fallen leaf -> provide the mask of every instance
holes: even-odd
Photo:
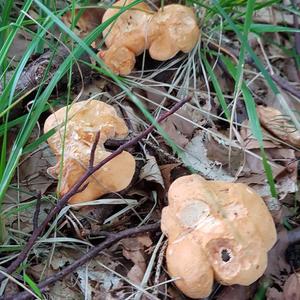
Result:
[[[223,169],[222,164],[217,161],[212,161],[208,159],[207,155],[207,151],[204,145],[205,139],[204,133],[200,133],[200,134],[193,138],[188,144],[185,148],[185,154],[182,159],[183,163],[188,166],[199,172],[203,176],[210,179],[228,181],[234,181],[234,178]]]
[[[278,233],[277,237],[277,241],[273,248],[268,252],[268,263],[267,268],[265,272],[265,275],[270,277],[278,284],[276,285],[282,286],[286,278],[285,274],[289,274],[291,270],[290,266],[287,262],[285,258],[285,252],[289,244],[289,242],[288,235],[286,230],[282,230]]]
[[[120,264],[107,252],[103,252],[102,254],[96,257],[92,260],[85,266],[80,267],[76,271],[78,278],[78,284],[83,294],[87,300],[96,299],[107,299],[113,290],[120,289],[123,285],[122,279],[113,272],[109,270],[115,271]],[[101,298],[95,298],[95,294],[101,295]],[[105,269],[102,265],[106,265]]]
[[[297,183],[297,169],[298,163],[295,154],[295,150],[285,147],[271,140],[263,129],[264,138],[263,142],[267,158],[271,167],[273,176],[276,181],[276,188],[279,195],[279,200],[284,199],[288,193],[293,193],[298,190]],[[251,153],[245,153],[245,163],[242,171],[237,181],[250,185],[263,197],[270,197],[270,191],[261,157],[261,153],[258,141],[254,137],[248,127],[248,121],[245,121],[240,132],[241,137],[243,138],[243,142],[247,150],[251,150]]]
[[[101,24],[103,15],[105,11],[105,8],[101,8],[97,7],[99,8],[87,8],[80,11],[83,11],[76,25],[77,28],[73,31],[81,37],[83,37],[90,33],[91,31]],[[71,27],[72,21],[72,13],[73,12],[69,11],[62,17],[63,22],[69,27]],[[75,9],[75,14],[74,19],[78,14],[80,10],[80,9]]]
[[[265,128],[275,136],[284,141],[296,147],[300,147],[300,131],[298,131],[288,116],[285,115],[275,108],[271,107],[257,106],[257,113],[261,123]]]
[[[284,285],[283,290],[284,299],[287,300],[300,300],[300,275],[296,273],[295,273],[291,275],[290,275]]]
[[[172,182],[171,173],[176,167],[180,165],[179,163],[176,163],[172,164],[168,164],[162,165],[159,167],[163,178],[165,189],[168,190]]]
[[[136,284],[140,284],[143,278],[146,268],[145,252],[145,248],[149,248],[152,244],[152,242],[148,235],[143,235],[138,237],[132,238],[128,238],[121,240],[121,244],[123,248],[123,253],[124,257],[132,261],[134,265],[133,266],[128,273],[127,276],[132,282]]]
[[[269,300],[285,300],[282,292],[278,291],[276,288],[272,287],[270,288],[268,288],[266,294],[266,299]]]
[[[147,158],[146,164],[142,167],[139,175],[139,179],[153,182],[158,183],[163,188],[165,188],[163,178],[160,169],[158,165],[155,157],[150,155],[146,155],[146,160]]]
[[[195,129],[197,128],[196,124],[203,124],[206,122],[203,116],[200,111],[192,106],[186,104],[175,113],[175,114],[170,116],[163,122],[161,124],[162,127],[174,141],[178,146],[184,147],[189,141],[193,134]]]
[[[74,262],[74,260],[75,260],[73,251],[70,249],[65,250],[65,249],[61,248],[63,249],[57,249],[52,257],[50,264],[53,269],[54,270],[56,271],[64,267],[65,266],[70,264]]]
[[[216,298],[218,300],[248,300],[253,299],[253,295],[257,287],[256,283],[253,284],[249,286],[247,286],[235,285],[223,287],[222,291],[220,292]]]
[[[47,175],[47,170],[51,165],[53,163],[54,157],[46,143],[42,143],[36,151],[31,155],[24,159],[20,164],[19,171],[15,177],[16,177],[13,181],[11,189],[9,188],[4,199],[5,204],[11,203],[15,204],[17,200],[21,202],[25,201],[36,196],[39,192],[43,195],[51,184],[55,181]]]
[[[207,151],[207,157],[212,161],[216,161],[222,164],[224,168],[234,175],[239,169],[243,163],[244,156],[242,150],[234,147],[230,149],[230,145],[226,142],[227,138],[222,138],[208,133],[206,138],[204,142],[204,145]],[[229,164],[229,157],[231,162]],[[230,165],[230,169],[228,169],[229,167]],[[230,152],[230,158],[229,156]]]
[[[177,129],[175,124],[174,123],[174,118],[168,117],[165,121],[161,123],[161,127],[178,146],[183,147],[188,144],[189,141],[188,140],[186,136]]]
[[[283,24],[286,25],[293,26],[293,15],[283,10],[277,10],[276,8],[270,7],[266,7],[268,8],[263,8],[255,11],[253,15],[253,20],[257,23],[263,23],[275,25]]]
[[[59,300],[63,299],[68,300],[81,300],[82,298],[82,294],[74,287],[70,287],[70,284],[67,283],[65,279],[55,282],[55,284],[50,286],[48,294],[49,294],[49,299],[54,300]]]

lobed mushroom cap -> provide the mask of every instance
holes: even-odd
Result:
[[[134,42],[134,45],[130,48],[136,55],[140,54],[146,47],[147,35],[147,30],[148,22],[151,16],[152,10],[146,3],[142,2],[135,5],[135,6],[121,14],[116,21],[106,28],[104,29],[103,34],[105,38],[105,43],[108,48],[112,46],[113,44],[124,45],[125,42],[128,45]],[[121,0],[114,3],[115,8],[111,8],[107,9],[103,16],[102,22],[106,21],[117,13],[121,7],[126,6],[133,2],[133,0]],[[135,43],[135,39],[139,41],[139,43]]]
[[[79,203],[96,199],[108,193],[117,192],[126,188],[130,183],[135,171],[135,161],[133,157],[130,153],[123,151],[122,153],[107,163],[86,180],[86,182],[82,185],[88,184],[86,188],[81,192],[76,194],[70,198],[69,203],[72,204]],[[59,191],[60,196],[65,195],[70,189],[81,177],[86,171],[89,161],[91,148],[85,145],[80,145],[74,144],[71,151],[69,150],[65,157],[60,190]],[[112,153],[97,148],[95,154],[95,164],[100,162]],[[58,175],[60,171],[60,161],[54,168],[54,172]]]
[[[215,181],[207,181],[198,175],[191,175],[182,177],[173,182],[168,192],[169,206],[163,209],[161,228],[168,235],[171,246],[181,242],[185,236],[190,243],[190,249],[195,246],[195,242],[202,250],[200,256],[205,257],[204,261],[209,263],[213,270],[216,279],[223,284],[228,285],[234,284],[249,285],[258,279],[264,273],[267,263],[267,252],[274,244],[276,240],[276,229],[272,218],[262,199],[252,190],[244,184],[240,184]],[[177,269],[172,268],[172,276],[177,277],[179,274],[187,287],[190,281],[185,279],[181,271],[186,262],[182,260],[177,260]],[[197,297],[202,297],[203,290],[199,288]],[[168,258],[167,265],[174,264]],[[190,288],[196,286],[191,281]],[[192,264],[185,268],[194,268]],[[188,253],[195,253],[189,249]],[[188,262],[192,260],[189,255]],[[199,258],[193,257],[195,261]],[[177,281],[175,283],[181,288]]]
[[[72,142],[79,141],[92,146],[96,133],[100,130],[100,142],[104,143],[107,139],[112,138],[118,139],[126,137],[128,134],[128,129],[123,119],[118,116],[114,107],[103,102],[95,100],[87,100],[72,104],[69,107],[63,107],[48,117],[45,122],[44,127],[44,131],[45,133],[54,128],[60,126],[59,130],[48,139],[48,143],[53,152],[57,155],[60,154],[63,140],[72,140]],[[66,132],[65,132],[66,114],[67,116],[67,121]],[[70,144],[66,143],[64,144],[67,146]],[[67,113],[67,109],[68,108],[68,115]]]
[[[175,282],[179,289],[186,295],[191,298],[203,298],[209,296],[214,282],[214,273],[209,261],[207,259],[205,254],[202,249],[201,245],[196,242],[192,237],[187,234],[177,241],[168,244],[168,247],[166,253],[166,259],[168,267],[168,272],[172,278],[179,278]]]
[[[162,61],[172,58],[180,51],[187,52],[191,51],[196,44],[199,38],[200,31],[197,25],[195,14],[191,8],[177,4],[172,4],[163,7],[155,14],[153,16],[149,24],[148,37],[150,45],[149,50],[150,56],[154,59]]]
[[[89,164],[91,149],[97,132],[100,131],[100,139],[95,152],[95,164],[101,161],[111,154],[106,151],[103,144],[109,138],[121,138],[126,137],[128,133],[128,129],[124,121],[117,114],[115,110],[111,105],[95,100],[88,100],[76,103],[69,107],[67,122],[65,122],[66,118],[67,107],[62,108],[48,117],[43,128],[45,133],[54,128],[61,126],[56,133],[48,139],[49,146],[57,157],[58,162],[56,166],[49,168],[48,172],[54,176],[58,175],[62,165],[62,174],[61,187],[58,192],[62,196],[68,192],[71,188],[85,172]],[[92,175],[84,184],[88,183],[85,189],[71,198],[68,203],[73,203],[89,201],[93,200],[107,193],[120,191],[127,187],[130,183],[133,177],[135,170],[135,161],[133,157],[130,153],[123,151],[122,153],[110,161]],[[64,144],[64,156],[62,159],[62,147]]]
[[[113,45],[113,46],[108,49],[109,50],[103,51],[98,53],[105,63],[111,70],[113,72],[118,75],[126,76],[129,75],[134,67],[136,61],[134,52],[127,48],[122,46],[117,46]]]

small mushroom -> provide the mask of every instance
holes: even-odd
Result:
[[[147,4],[142,2],[136,5],[119,16],[117,20],[110,26],[109,26],[103,31],[103,35],[105,38],[105,43],[108,49],[107,51],[100,51],[99,54],[109,68],[116,74],[127,75],[131,72],[135,64],[135,56],[140,55],[144,50],[148,48],[147,31],[147,26],[153,12]],[[108,9],[103,16],[102,22],[106,21],[117,13],[121,7],[129,4],[133,2],[133,0],[120,0],[115,3],[113,8]]]
[[[192,50],[198,41],[200,32],[197,23],[194,11],[190,8],[179,4],[172,4],[163,7],[153,16],[149,25],[148,34],[148,38],[150,45],[149,51],[151,58],[162,61],[172,58],[180,51],[187,53]]]
[[[53,167],[48,169],[49,173],[54,176],[58,176],[62,172],[61,184],[58,193],[63,197],[85,172],[89,164],[91,149],[97,133],[100,130],[100,139],[95,152],[95,165],[111,154],[104,148],[104,144],[107,139],[112,139],[125,138],[128,134],[128,130],[124,121],[117,114],[114,108],[106,103],[94,100],[86,100],[60,109],[48,117],[44,125],[44,131],[45,133],[54,128],[58,127],[57,132],[48,139],[49,146],[57,157],[58,163]],[[72,197],[69,201],[70,204],[81,202],[90,201],[110,192],[117,192],[127,187],[130,183],[133,177],[135,170],[135,161],[133,157],[130,153],[123,151],[122,153],[110,161],[88,178],[84,185],[87,183],[86,188]],[[65,123],[67,109],[68,107],[68,117]]]
[[[262,198],[246,185],[238,183],[231,183],[216,181],[207,181],[197,174],[179,178],[172,183],[168,192],[169,206],[165,207],[162,212],[161,229],[168,237],[169,242],[166,255],[168,271],[172,277],[176,279],[175,284],[183,293],[192,298],[198,298],[207,297],[211,292],[214,279],[225,285],[239,284],[244,285],[249,285],[258,279],[265,271],[267,264],[267,253],[272,247],[276,240],[276,229],[272,218]]]

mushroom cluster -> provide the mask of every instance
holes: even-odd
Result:
[[[161,226],[163,231],[168,237],[169,241],[166,256],[169,274],[176,279],[175,284],[183,293],[192,298],[198,298],[207,297],[211,292],[214,279],[225,285],[239,284],[244,285],[249,285],[258,279],[265,271],[267,264],[267,253],[276,242],[276,229],[272,218],[262,198],[246,185],[238,183],[230,183],[218,181],[207,181],[198,175],[191,175],[182,177],[174,181],[170,187],[168,194],[169,206],[163,208]]]
[[[54,128],[60,128],[48,139],[48,143],[57,158],[57,165],[48,169],[49,174],[56,177],[62,172],[61,183],[58,193],[62,196],[67,193],[78,180],[85,172],[89,164],[91,149],[96,137],[97,132],[100,132],[100,139],[95,151],[95,157],[94,164],[98,163],[111,154],[105,149],[104,144],[107,139],[120,139],[128,136],[128,129],[123,119],[118,116],[113,106],[107,104],[96,100],[86,100],[60,109],[48,117],[44,125],[44,131],[45,133]],[[125,151],[110,161],[88,178],[84,185],[88,184],[85,189],[71,197],[69,201],[70,204],[94,200],[103,195],[112,192],[117,192],[127,187],[130,183],[133,177],[135,170],[135,162],[134,157],[129,153]]]
[[[199,38],[199,29],[197,25],[195,13],[191,8],[181,5],[175,4],[167,5],[155,12],[145,3],[141,2],[134,6],[120,15],[114,23],[103,31],[103,35],[105,38],[105,42],[108,49],[105,51],[100,51],[98,55],[102,58],[106,64],[114,73],[122,75],[128,75],[134,67],[135,63],[135,56],[140,55],[145,49],[149,49],[150,56],[154,59],[162,61],[172,58],[180,51],[187,53],[192,50]],[[106,21],[117,13],[120,8],[133,2],[133,0],[120,0],[114,4],[114,8],[107,9],[103,17],[102,22]]]

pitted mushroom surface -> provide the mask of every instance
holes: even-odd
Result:
[[[267,264],[267,253],[272,247],[276,240],[276,229],[272,218],[262,198],[246,185],[238,183],[231,183],[215,181],[207,181],[197,174],[179,178],[172,183],[168,193],[169,205],[163,209],[161,225],[162,230],[168,237],[169,242],[166,256],[168,269],[171,276],[179,279],[174,282],[182,292],[192,298],[206,297],[210,294],[214,279],[225,285],[239,284],[244,285],[249,285],[258,279],[265,271]]]

